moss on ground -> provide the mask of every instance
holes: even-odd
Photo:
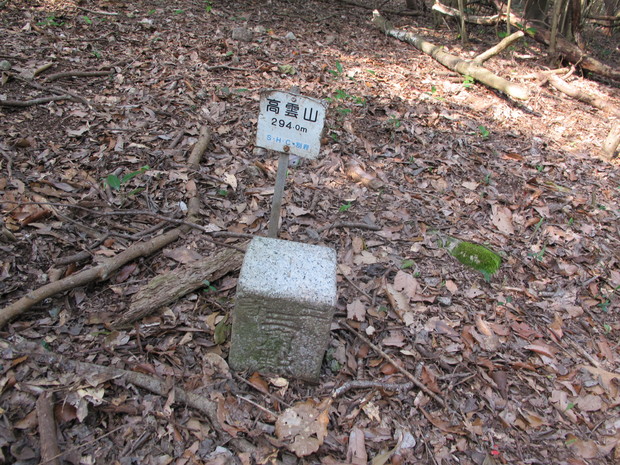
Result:
[[[499,255],[483,246],[476,244],[452,238],[444,239],[444,245],[451,255],[453,256],[463,264],[482,273],[486,281],[489,281],[492,275],[499,270],[502,261]]]

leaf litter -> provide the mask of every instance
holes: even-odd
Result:
[[[281,234],[286,239],[327,245],[339,251],[338,315],[391,359],[393,363],[336,320],[319,386],[253,374],[231,374],[227,364],[227,316],[233,304],[234,284],[222,278],[119,331],[108,324],[126,308],[132,295],[153,276],[219,250],[198,231],[187,232],[180,243],[119,270],[111,283],[95,283],[51,298],[2,329],[0,462],[36,461],[41,455],[36,402],[41,392],[54,392],[54,414],[66,462],[77,463],[281,463],[616,463],[620,458],[618,435],[620,254],[619,247],[620,179],[616,162],[604,163],[592,157],[597,135],[607,133],[611,122],[581,103],[559,99],[543,87],[529,114],[478,85],[468,88],[429,58],[370,29],[368,11],[342,3],[277,1],[201,2],[47,2],[11,1],[2,13],[3,52],[13,64],[13,75],[3,71],[1,98],[28,100],[52,94],[54,85],[75,97],[23,108],[0,107],[1,169],[0,302],[2,306],[54,279],[69,276],[167,228],[144,214],[114,215],[112,211],[148,211],[181,218],[189,195],[201,193],[200,223],[210,232],[265,234],[278,157],[253,147],[259,91],[266,87],[285,90],[298,84],[306,95],[331,100],[320,159],[289,167]],[[165,396],[108,373],[77,373],[13,349],[25,340],[71,359],[157,377],[165,386]],[[437,232],[501,252],[502,266],[489,280],[451,259],[437,241]],[[488,65],[524,77],[545,57],[536,42],[519,45],[541,60],[521,61],[518,54],[496,57]],[[206,121],[215,133],[199,172],[189,173],[184,162]],[[214,415],[180,401],[175,386],[216,405]],[[444,408],[426,390],[395,388],[409,381],[399,369],[406,370],[447,403]],[[437,43],[460,51],[450,32],[424,30]],[[425,17],[394,16],[400,27],[426,27]],[[98,71],[99,75],[50,78],[52,73]],[[617,88],[598,85],[610,101],[620,104]],[[482,30],[477,38],[488,47],[496,41]],[[360,385],[336,395],[336,389],[354,381]],[[597,83],[578,78],[576,84],[589,88]],[[378,225],[379,231],[346,225]],[[53,68],[34,75],[47,62]]]

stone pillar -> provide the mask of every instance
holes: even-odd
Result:
[[[322,360],[330,340],[330,327],[336,302],[336,252],[330,248],[270,238],[256,237],[249,244],[238,280],[236,302],[232,315],[232,339],[229,360],[230,366],[237,371],[247,370],[293,377],[312,382],[318,382]]]

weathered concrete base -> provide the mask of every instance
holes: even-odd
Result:
[[[269,238],[257,237],[252,240],[247,250],[237,286],[236,304],[232,316],[232,341],[228,364],[235,370],[248,370],[293,377],[312,382],[318,382],[322,359],[329,343],[330,326],[336,301],[336,252],[329,248]]]

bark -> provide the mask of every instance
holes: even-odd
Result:
[[[494,74],[485,68],[472,61],[462,59],[444,52],[441,47],[431,43],[414,34],[401,31],[395,28],[376,11],[373,14],[373,24],[388,35],[408,43],[427,54],[449,69],[466,76],[471,76],[476,80],[488,86],[498,90],[516,99],[526,99],[530,96],[527,89],[517,84],[512,83]]]
[[[149,314],[191,292],[204,286],[205,279],[212,282],[231,272],[240,269],[243,259],[243,254],[237,250],[227,249],[212,257],[189,264],[181,269],[158,275],[154,278],[133,297],[128,311],[112,324],[115,328],[126,325]]]
[[[51,465],[60,465],[60,458],[61,454],[57,438],[57,427],[53,408],[53,404],[51,400],[52,395],[48,392],[42,392],[36,403],[41,454],[41,463],[45,463]]]

